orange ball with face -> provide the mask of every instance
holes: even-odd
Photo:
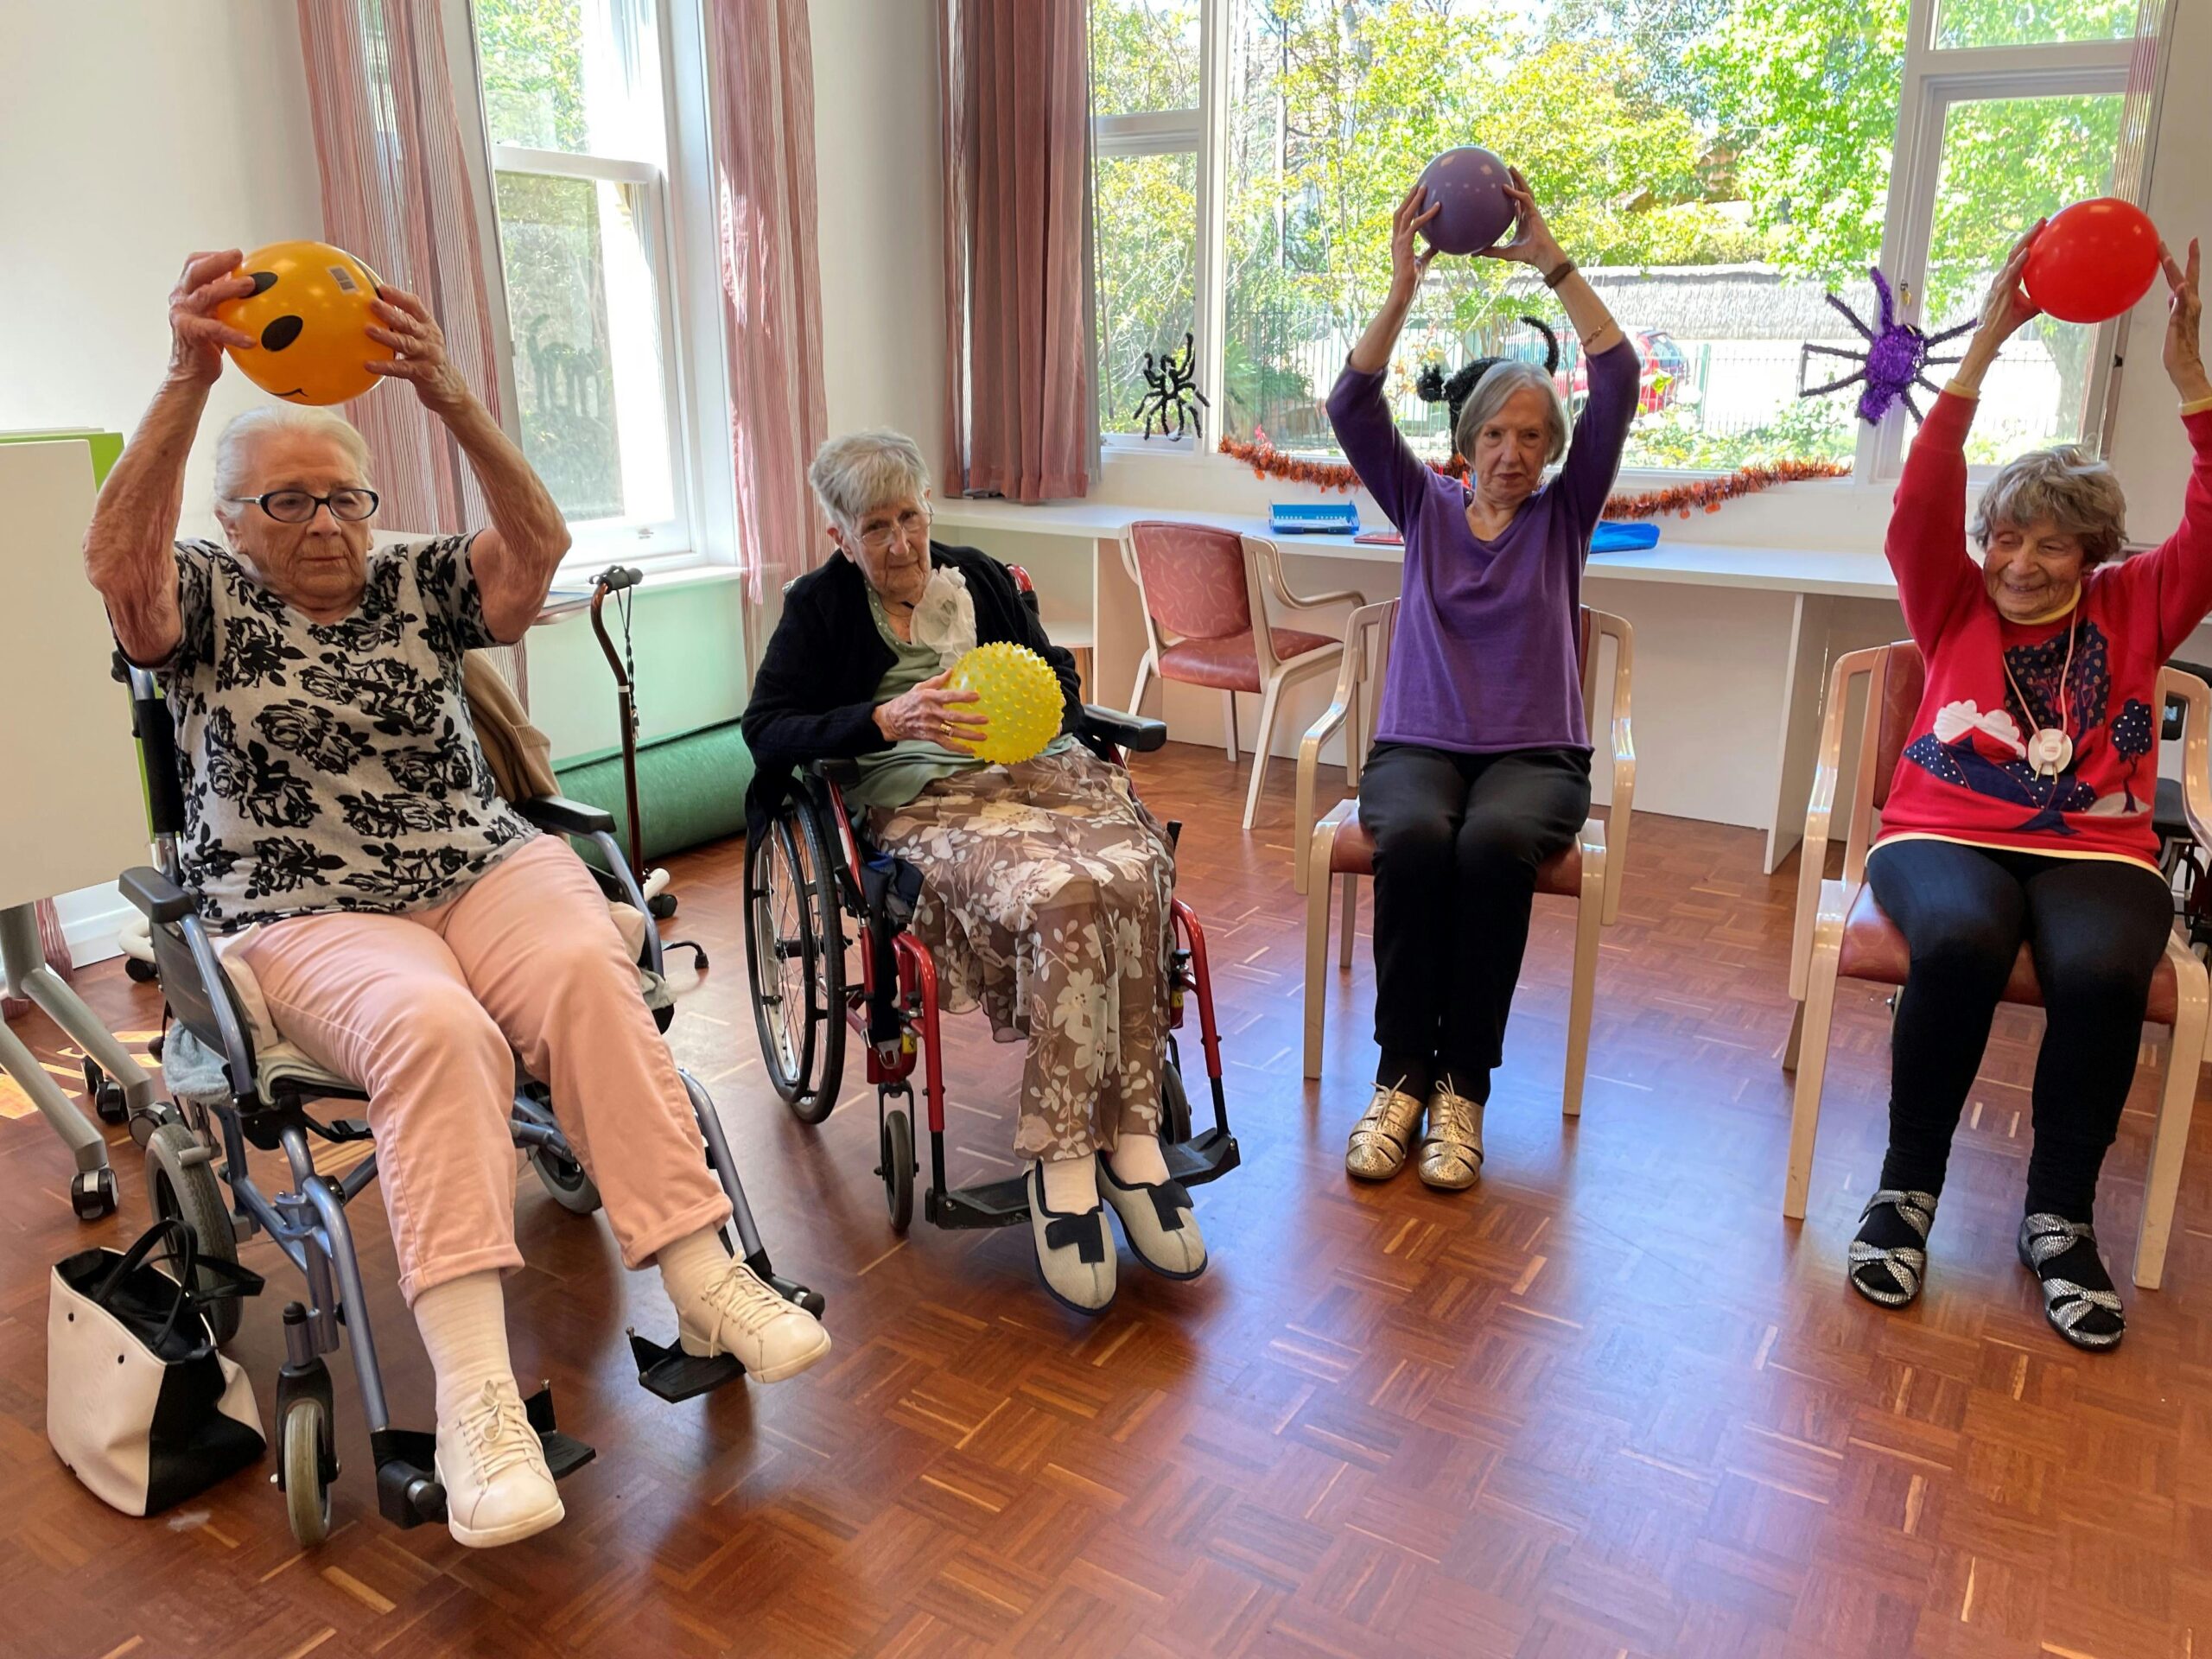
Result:
[[[257,340],[257,350],[232,352],[232,361],[256,385],[282,399],[312,406],[340,404],[361,396],[378,383],[365,362],[394,358],[394,350],[369,338],[365,330],[378,321],[372,308],[379,279],[362,261],[333,245],[315,241],[289,241],[269,245],[245,256],[241,272],[256,282],[254,294],[218,306],[216,317]]]

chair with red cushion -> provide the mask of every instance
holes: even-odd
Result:
[[[1883,806],[1924,690],[1924,661],[1916,645],[1902,641],[1845,654],[1833,665],[1801,861],[1789,990],[1799,1005],[1783,1062],[1796,1077],[1783,1205],[1791,1218],[1805,1217],[1837,980],[1845,977],[1891,986],[1904,985],[1910,959],[1906,940],[1875,900],[1865,874],[1875,816]],[[2167,1076],[2155,1127],[2133,1273],[2135,1285],[2149,1290],[2160,1285],[2206,1035],[2208,1003],[2207,970],[2179,938],[2171,938],[2152,983],[2145,1020],[2172,1028]],[[2161,700],[2183,704],[2183,795],[2187,818],[2200,842],[2212,821],[2212,689],[2193,676],[2167,667],[2158,680]],[[1825,870],[1846,725],[1856,711],[1860,718],[1841,878],[1827,879]],[[2031,950],[2024,942],[2002,999],[2010,1004],[2042,1005]],[[1864,677],[1865,688],[1853,696],[1853,682]]]
[[[1288,590],[1274,543],[1229,530],[1191,523],[1147,520],[1133,523],[1122,547],[1143,601],[1147,640],[1128,709],[1137,715],[1151,677],[1217,689],[1223,692],[1228,759],[1237,760],[1236,693],[1260,694],[1262,709],[1242,827],[1250,830],[1263,783],[1281,693],[1287,685],[1334,669],[1344,653],[1341,639],[1271,624],[1265,604],[1268,594],[1288,611],[1310,611],[1335,604],[1363,605],[1358,593],[1343,590],[1300,598]]]
[[[1611,637],[1615,645],[1609,741],[1612,766],[1608,817],[1588,818],[1574,842],[1539,868],[1535,892],[1575,899],[1577,917],[1566,1048],[1563,1113],[1580,1115],[1593,1001],[1599,929],[1618,917],[1634,792],[1635,756],[1630,713],[1634,632],[1624,619],[1583,607],[1579,619],[1578,651],[1586,708],[1594,702],[1599,641]],[[1320,1077],[1332,880],[1344,884],[1339,968],[1349,970],[1352,956],[1359,878],[1373,874],[1373,846],[1353,798],[1345,798],[1313,826],[1300,860],[1307,902],[1304,1076]],[[1356,761],[1373,734],[1359,720],[1363,705],[1371,723],[1385,676],[1398,601],[1395,599],[1356,610],[1347,626],[1343,664],[1335,697],[1300,743],[1296,817],[1301,832],[1311,814],[1320,747],[1341,728],[1344,732],[1349,782],[1357,783]]]

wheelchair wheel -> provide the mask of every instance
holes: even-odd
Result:
[[[802,804],[776,821],[765,834],[747,839],[745,876],[747,899],[747,955],[758,1033],[772,1086],[803,1122],[818,1124],[830,1114],[841,1083],[845,1035],[842,920],[835,886],[833,861],[816,815]]]
[[[565,1210],[578,1215],[594,1213],[602,1205],[600,1192],[579,1161],[542,1146],[533,1146],[528,1154],[529,1162],[547,1193]]]
[[[911,1117],[903,1108],[893,1108],[886,1112],[880,1141],[881,1172],[885,1181],[891,1226],[895,1232],[904,1235],[911,1224],[913,1205],[913,1181],[915,1165],[913,1134]]]
[[[327,1537],[330,1516],[329,1488],[325,1478],[331,1428],[324,1405],[319,1398],[302,1397],[291,1401],[279,1426],[283,1483],[288,1517],[295,1538],[302,1548],[313,1548]]]
[[[188,1123],[168,1121],[153,1129],[145,1146],[145,1173],[150,1204],[156,1220],[179,1217],[194,1230],[199,1249],[206,1255],[234,1263],[238,1258],[235,1230],[220,1182],[215,1175],[205,1145]],[[226,1346],[237,1334],[244,1311],[238,1297],[217,1298],[207,1306],[206,1315],[217,1346]]]

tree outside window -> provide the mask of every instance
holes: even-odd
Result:
[[[1559,235],[1610,302],[1644,361],[1629,465],[1719,467],[1796,456],[1851,457],[1858,442],[1847,398],[1796,399],[1801,345],[1859,343],[1823,296],[1834,289],[1868,318],[1876,305],[1866,272],[1884,247],[1912,7],[1904,0],[1216,0],[1224,9],[1224,429],[1297,451],[1333,448],[1320,402],[1387,284],[1389,213],[1430,156],[1458,143],[1484,143],[1524,169]],[[1931,327],[1962,319],[2012,240],[2037,214],[2108,188],[2117,143],[2120,98],[2095,94],[1958,101],[1945,120],[1923,315]],[[1181,344],[1195,202],[1183,173],[1101,160],[1096,226],[1102,383],[1122,391],[1147,353]],[[1564,317],[1529,273],[1498,262],[1442,258],[1433,268],[1388,384],[1402,428],[1431,455],[1448,448],[1443,408],[1421,402],[1413,384],[1424,361],[1502,353],[1541,358],[1524,312],[1552,323],[1565,348],[1558,384],[1573,404],[1586,381]],[[1196,81],[1197,0],[1094,0],[1093,75],[1099,111],[1167,107]],[[1980,461],[2075,435],[2095,331],[2051,325],[2024,332],[1993,375],[1987,402],[2012,411],[1981,434]],[[1923,0],[1938,47],[2126,40],[2135,26],[2135,0]]]

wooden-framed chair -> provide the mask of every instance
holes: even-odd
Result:
[[[1268,540],[1211,525],[1144,519],[1131,524],[1122,543],[1124,560],[1142,600],[1147,641],[1128,707],[1137,715],[1151,677],[1220,689],[1224,696],[1227,757],[1237,760],[1236,693],[1259,694],[1263,699],[1242,827],[1250,830],[1263,784],[1281,693],[1286,687],[1332,669],[1344,652],[1337,637],[1271,625],[1266,602],[1269,595],[1289,612],[1310,611],[1337,604],[1363,605],[1363,596],[1350,589],[1301,597],[1288,589],[1276,544]]]
[[[1609,746],[1612,769],[1609,817],[1588,818],[1573,843],[1540,868],[1535,892],[1575,899],[1577,914],[1565,1064],[1562,1113],[1579,1116],[1583,1091],[1600,927],[1617,919],[1632,813],[1636,761],[1630,720],[1634,631],[1624,619],[1585,607],[1579,613],[1578,652],[1586,708],[1593,702],[1601,639],[1611,637],[1616,645]],[[1345,798],[1313,826],[1301,860],[1307,909],[1304,997],[1304,1076],[1316,1079],[1321,1072],[1326,971],[1333,882],[1342,881],[1343,915],[1338,967],[1351,966],[1359,878],[1373,874],[1373,844],[1358,817],[1357,798]],[[1350,762],[1370,746],[1399,602],[1394,600],[1360,607],[1349,620],[1336,695],[1301,742],[1298,779],[1298,830],[1303,832],[1312,809],[1320,747],[1341,727],[1345,727],[1348,781],[1356,782]]]
[[[1846,653],[1832,666],[1818,762],[1806,822],[1791,956],[1790,990],[1798,1005],[1783,1065],[1796,1077],[1783,1208],[1787,1217],[1805,1217],[1837,982],[1842,977],[1902,987],[1910,965],[1903,934],[1880,910],[1865,878],[1875,816],[1882,805],[1923,696],[1925,664],[1916,645],[1904,641]],[[2152,983],[2145,1020],[2172,1029],[2167,1074],[2154,1128],[2133,1277],[2137,1287],[2156,1289],[2161,1281],[2207,1031],[2207,970],[2177,937],[2171,938]],[[2187,818],[2200,842],[2212,817],[2212,691],[2203,681],[2167,667],[2160,672],[2161,700],[2183,705],[2183,794]],[[1855,709],[1861,717],[1841,878],[1825,877],[1846,724]],[[2041,1006],[2031,954],[2024,943],[2005,992],[2005,1002]]]

